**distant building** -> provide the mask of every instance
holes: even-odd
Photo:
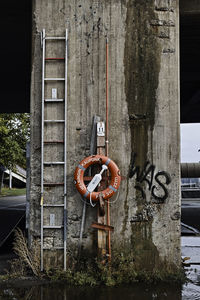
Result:
[[[16,164],[15,171],[13,171],[6,169],[4,172],[4,179],[3,184],[9,187],[9,188],[16,187],[20,188],[25,187],[26,187],[26,170],[17,165]]]

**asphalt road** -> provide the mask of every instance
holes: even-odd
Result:
[[[26,203],[26,197],[25,195],[23,196],[16,196],[4,197],[0,198],[0,247],[1,247],[12,232],[24,216],[25,215]]]
[[[187,199],[182,199],[181,214],[181,221],[186,224],[191,226],[199,230],[200,232],[200,199],[196,198],[191,199],[189,198]]]
[[[8,210],[12,209],[19,210],[25,210],[26,204],[26,195],[21,195],[23,196],[15,196],[1,197],[0,200],[0,210]]]

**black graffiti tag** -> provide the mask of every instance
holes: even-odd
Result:
[[[151,193],[153,197],[158,203],[162,203],[167,199],[168,195],[168,191],[166,185],[170,185],[171,179],[168,173],[164,171],[159,171],[155,174],[155,168],[157,168],[148,161],[145,163],[143,169],[140,168],[140,166],[135,166],[136,159],[137,155],[136,153],[132,153],[131,158],[131,160],[129,172],[129,178],[132,178],[136,173],[136,180],[137,184],[135,185],[135,189],[140,190],[141,194],[144,199],[146,198],[146,194],[144,190],[140,185],[142,182],[146,182],[148,184],[148,188]],[[154,179],[156,184],[153,185]],[[162,178],[163,180],[164,178],[164,184],[163,182]],[[159,194],[158,192],[159,189]]]

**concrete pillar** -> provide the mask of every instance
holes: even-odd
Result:
[[[122,252],[133,251],[138,268],[152,269],[164,266],[180,267],[180,180],[179,157],[179,21],[179,2],[175,0],[166,1],[156,0],[147,1],[139,0],[84,1],[64,0],[35,0],[33,11],[34,20],[33,33],[32,91],[31,104],[31,183],[30,206],[30,232],[33,237],[40,237],[40,156],[41,144],[40,140],[41,108],[41,57],[40,33],[44,27],[48,36],[63,36],[66,27],[69,31],[68,84],[68,172],[67,176],[68,188],[67,194],[68,204],[68,231],[67,240],[68,250],[78,248],[82,208],[83,203],[73,184],[73,173],[79,161],[89,154],[92,119],[96,113],[105,121],[105,71],[106,37],[109,41],[109,155],[119,166],[123,178],[119,192],[111,201],[111,224],[115,229],[111,236],[112,246]],[[91,255],[95,255],[94,231],[91,227],[91,223],[96,220],[96,209],[88,206],[86,218],[85,233],[83,237],[83,246]],[[52,248],[58,241],[59,237],[52,233],[46,233],[45,242],[52,241]],[[57,197],[49,188],[46,198]],[[48,149],[49,158],[56,149]],[[57,176],[56,168],[53,173]]]

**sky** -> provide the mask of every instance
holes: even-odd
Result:
[[[181,124],[181,162],[200,162],[200,150],[198,153],[198,151],[200,148],[200,123],[190,123],[188,124]]]

